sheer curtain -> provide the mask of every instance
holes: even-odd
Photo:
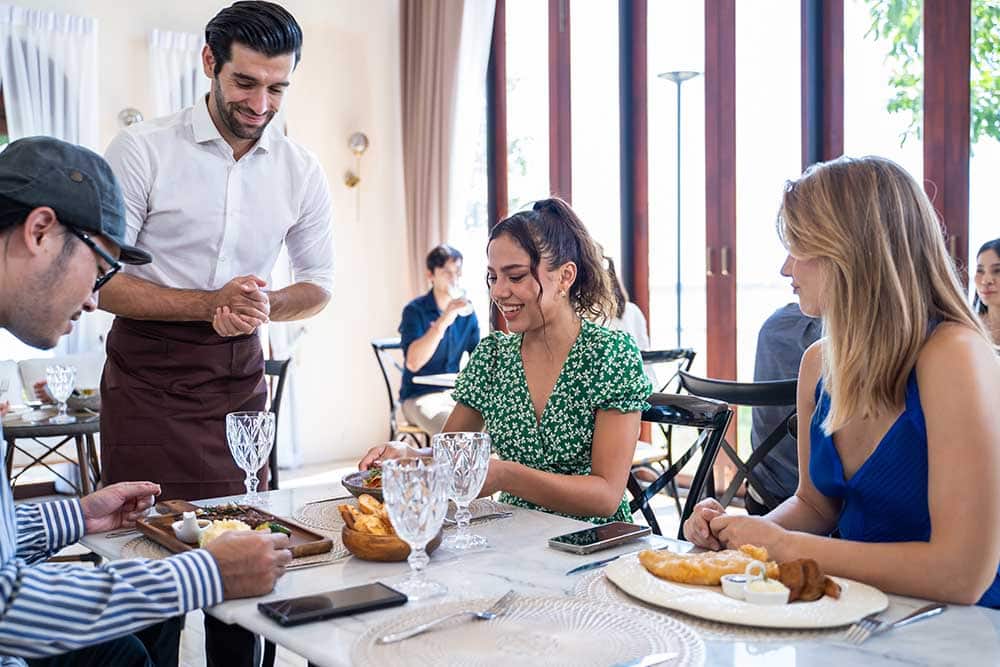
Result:
[[[201,53],[204,42],[203,36],[197,34],[158,30],[153,30],[149,38],[150,66],[151,81],[154,89],[154,117],[166,116],[193,105],[194,101],[209,91],[210,80],[202,72]]]
[[[0,3],[0,73],[9,132],[11,141],[27,136],[47,135],[96,149],[98,145],[98,99],[97,22],[94,18],[72,16],[8,5]]]
[[[98,146],[98,98],[97,23],[95,19],[0,4],[0,75],[10,140],[37,135],[47,135],[96,150]],[[103,336],[109,327],[111,315],[100,311],[84,314],[74,328],[74,332],[60,341],[58,353],[88,352],[103,347]]]

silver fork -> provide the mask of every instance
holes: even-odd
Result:
[[[947,609],[947,605],[939,603],[933,603],[920,608],[894,622],[889,622],[875,618],[878,614],[870,615],[862,619],[850,627],[845,636],[846,641],[855,644],[861,644],[870,637],[888,630],[902,627],[911,623],[938,615]]]
[[[407,639],[427,631],[449,620],[460,617],[465,616],[479,620],[491,620],[502,614],[514,599],[515,595],[514,590],[510,590],[487,609],[481,611],[469,610],[462,610],[407,629],[378,638],[377,643],[382,644],[392,643]]]

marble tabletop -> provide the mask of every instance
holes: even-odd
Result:
[[[566,571],[583,563],[652,546],[668,545],[679,552],[689,550],[690,544],[656,536],[596,554],[581,556],[554,550],[547,546],[547,538],[590,525],[583,522],[515,507],[511,518],[474,525],[475,531],[489,539],[492,548],[463,556],[442,548],[432,555],[427,576],[447,584],[448,595],[402,607],[283,629],[259,613],[256,607],[259,601],[294,597],[377,581],[390,585],[408,575],[407,563],[372,563],[350,557],[327,565],[288,572],[270,595],[262,598],[229,601],[205,611],[227,623],[237,623],[302,656],[317,666],[349,666],[353,643],[370,628],[401,612],[461,599],[498,597],[512,588],[521,593],[542,596],[571,596],[583,575],[566,576]],[[951,606],[944,614],[870,639],[859,647],[834,638],[804,640],[754,641],[705,638],[707,665],[739,667],[774,666],[841,667],[847,665],[1000,665],[1000,611],[974,607]],[[271,513],[289,517],[306,502],[343,494],[342,486],[333,485],[297,488],[267,493]],[[97,534],[84,538],[83,544],[109,559],[120,558],[122,546],[135,536],[112,539]],[[890,607],[882,617],[895,620],[927,602],[890,595]]]

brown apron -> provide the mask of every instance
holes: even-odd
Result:
[[[107,340],[107,359],[101,383],[101,454],[102,478],[108,483],[135,480],[151,480],[161,485],[161,500],[176,499],[192,500],[243,493],[245,475],[236,465],[227,446],[224,416],[231,411],[265,410],[267,391],[262,350],[257,335],[224,338],[216,334],[209,323],[140,321],[118,317],[114,322]],[[261,472],[261,490],[266,489],[266,466]]]

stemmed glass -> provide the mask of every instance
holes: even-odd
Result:
[[[72,393],[75,385],[76,371],[75,366],[61,365],[55,365],[46,368],[46,377],[47,391],[57,402],[59,406],[59,413],[49,419],[49,423],[58,424],[67,424],[77,422],[76,416],[67,415],[67,400]]]
[[[489,547],[488,541],[480,535],[470,534],[469,527],[471,516],[469,505],[480,493],[487,476],[491,452],[491,440],[489,434],[478,432],[454,432],[432,435],[432,447],[434,459],[444,461],[450,465],[453,471],[448,495],[456,504],[455,520],[458,528],[455,533],[444,540],[443,545],[456,550],[465,551]]]
[[[235,412],[226,415],[226,431],[229,448],[238,467],[245,472],[245,494],[240,503],[251,505],[261,505],[264,499],[257,493],[258,479],[257,474],[267,461],[274,441],[275,429],[274,413],[265,411]]]
[[[408,596],[411,601],[434,597],[446,593],[447,589],[442,583],[427,579],[424,570],[429,560],[425,546],[440,532],[447,509],[447,498],[451,474],[450,466],[440,461],[417,458],[401,458],[383,462],[382,472],[383,495],[387,512],[397,535],[411,547],[408,560],[411,570],[410,577],[394,587]]]

